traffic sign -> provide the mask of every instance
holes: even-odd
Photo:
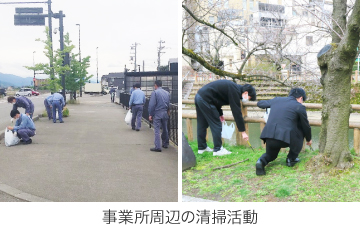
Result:
[[[48,15],[42,14],[37,15],[27,14],[20,14],[18,15],[14,15],[14,25],[19,26],[44,26],[45,24],[45,17]]]
[[[33,13],[42,14],[43,12],[43,8],[15,8],[16,13],[20,13],[18,14],[25,13]]]

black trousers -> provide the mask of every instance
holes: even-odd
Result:
[[[221,135],[222,129],[222,124],[219,117],[220,117],[219,113],[214,105],[212,105],[203,100],[203,98],[198,94],[196,94],[195,99],[196,110],[197,116],[197,133],[198,149],[201,150],[205,149],[207,146],[206,142],[206,138],[207,128],[210,126],[213,138],[214,146],[214,152],[219,151],[222,145]]]
[[[273,139],[268,138],[267,140],[266,138],[266,153],[263,154],[260,158],[262,162],[266,165],[270,162],[275,160],[276,159],[281,148],[289,147],[289,144],[279,140]],[[290,148],[290,150],[287,157],[290,159],[296,159],[301,151],[302,145],[291,145]]]

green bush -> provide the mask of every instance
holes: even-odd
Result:
[[[69,109],[65,107],[63,111],[63,117],[69,117]]]

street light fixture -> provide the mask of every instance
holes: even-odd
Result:
[[[81,38],[80,33],[80,24],[76,24],[76,26],[79,26],[79,62],[81,65],[81,46],[80,48],[81,44],[80,39],[81,41],[80,36]],[[82,97],[82,84],[80,84],[80,97]]]

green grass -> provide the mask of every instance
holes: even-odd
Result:
[[[194,151],[197,161],[197,165],[191,169],[183,172],[182,177],[183,194],[191,196],[219,201],[252,202],[267,202],[271,201],[282,202],[325,202],[329,201],[336,202],[360,201],[360,158],[354,155],[354,167],[350,169],[342,171],[337,170],[331,173],[326,173],[318,174],[308,169],[306,164],[310,159],[318,154],[318,151],[312,152],[308,150],[298,156],[302,161],[293,167],[287,167],[285,163],[287,152],[280,152],[278,158],[265,167],[266,172],[266,176],[256,176],[255,171],[255,161],[266,151],[263,149],[255,149],[255,152],[248,148],[240,146],[224,146],[233,153],[230,155],[218,157],[213,157],[212,153],[206,152],[201,155],[197,154],[197,142],[189,142],[190,145]],[[214,171],[211,169],[247,159],[249,160],[231,167]],[[351,154],[355,154],[352,149]]]

